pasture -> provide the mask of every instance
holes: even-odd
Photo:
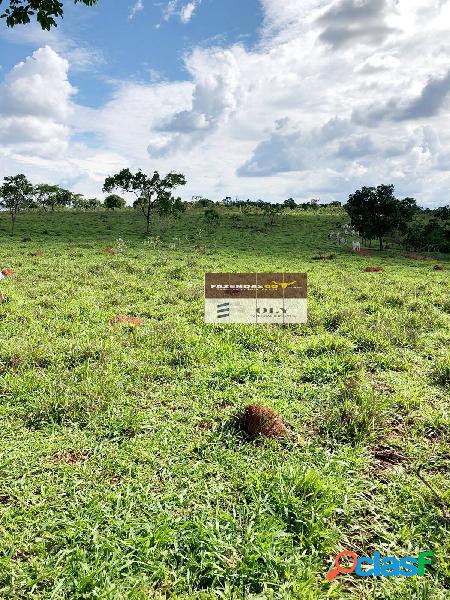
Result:
[[[435,264],[449,265],[448,256],[415,261],[396,248],[362,257],[326,238],[329,231],[347,219],[340,210],[290,211],[278,216],[274,228],[260,229],[258,216],[225,210],[214,234],[205,227],[202,210],[190,209],[176,221],[156,220],[152,237],[144,237],[142,216],[134,211],[62,212],[19,215],[15,237],[10,237],[8,215],[0,213],[0,269],[11,268],[15,275],[0,281],[5,300],[0,306],[0,597],[24,599],[145,599],[149,598],[216,599],[444,599],[450,586],[450,522],[444,518],[445,503],[450,504],[450,421],[448,397],[450,381],[450,272],[432,270]],[[308,272],[309,324],[288,326],[205,325],[203,321],[203,278],[206,271]],[[432,550],[436,561],[424,577],[367,578],[339,575],[331,585],[325,578],[337,553],[346,548],[363,555],[404,556]],[[257,402],[276,410],[296,433],[287,440],[248,440],[235,428],[235,419],[246,405]],[[141,326],[111,321],[119,315],[142,318]],[[416,474],[417,467],[442,497],[441,502]],[[382,266],[384,272],[364,272],[364,268]],[[315,260],[322,254],[335,256],[330,260]]]

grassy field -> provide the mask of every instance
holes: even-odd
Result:
[[[223,599],[442,599],[450,597],[450,527],[436,498],[414,472],[417,467],[450,505],[450,422],[448,396],[450,380],[450,288],[448,271],[433,271],[434,261],[406,259],[400,250],[373,251],[371,256],[358,256],[326,239],[329,228],[346,220],[343,212],[283,214],[269,232],[252,231],[262,217],[225,213],[217,233],[206,233],[201,211],[192,209],[175,222],[157,221],[155,237],[144,238],[142,216],[132,211],[19,215],[15,238],[10,238],[8,216],[0,213],[0,268],[11,267],[16,275],[0,282],[6,301],[0,305],[0,598]],[[205,271],[306,271],[309,278],[309,324],[290,326],[205,325],[203,321],[203,279]],[[336,554],[345,548],[362,555],[416,556],[421,551],[434,551],[435,562],[424,577],[375,579],[341,575],[331,584],[325,579]],[[234,426],[235,418],[248,403],[259,402],[277,410],[296,432],[293,439],[248,441]],[[142,317],[141,328],[109,323],[117,314]],[[365,266],[384,266],[384,273],[363,273]],[[332,261],[313,260],[320,253],[335,253]],[[195,253],[195,244],[205,244],[206,253]],[[116,247],[117,255],[104,254],[105,247]]]

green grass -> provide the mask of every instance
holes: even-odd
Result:
[[[20,215],[14,239],[9,234],[7,215],[0,214],[0,268],[11,267],[17,275],[0,283],[7,301],[0,306],[0,598],[93,599],[196,598],[200,599],[447,598],[450,581],[450,525],[441,519],[442,511],[429,489],[417,477],[413,469],[423,465],[423,474],[450,505],[450,421],[448,399],[450,379],[450,300],[448,271],[433,272],[433,262],[408,260],[396,249],[361,258],[325,239],[328,230],[346,218],[342,212],[291,213],[281,216],[272,230],[255,232],[261,217],[224,214],[217,233],[206,233],[199,210],[189,210],[176,222],[157,221],[155,237],[144,238],[142,217],[131,210],[111,213],[64,213]],[[309,280],[309,324],[290,326],[211,326],[203,323],[203,276],[206,271],[307,271]],[[364,579],[353,575],[339,577],[331,585],[325,578],[336,554],[344,548],[365,556],[377,550],[386,555],[403,556],[431,549],[436,561],[425,577]],[[234,418],[246,404],[260,402],[277,410],[296,432],[295,439],[247,441],[234,427]],[[143,317],[140,329],[108,323],[117,314]],[[384,266],[385,273],[363,273],[365,266]],[[101,251],[112,245],[121,251],[113,257]],[[336,255],[329,261],[313,260],[321,253]],[[204,255],[193,252],[196,243],[207,246]]]

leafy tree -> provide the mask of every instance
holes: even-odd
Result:
[[[284,206],[285,208],[294,209],[297,207],[295,200],[292,198],[290,198],[284,201]]]
[[[73,209],[78,210],[86,210],[87,208],[87,201],[84,196],[84,195],[80,193],[74,194],[76,193],[72,193],[71,200],[71,204]]]
[[[450,205],[448,205],[443,207],[439,207],[435,212],[436,217],[440,219],[445,221],[449,221],[450,219]]]
[[[409,224],[403,241],[407,247],[417,251],[418,250],[434,251],[447,253],[450,252],[450,212],[449,207],[441,207],[430,213],[433,215],[429,220],[421,218],[416,218]],[[423,211],[428,215],[431,211]]]
[[[214,204],[213,201],[208,199],[201,196],[194,196],[192,199],[198,207],[200,207],[205,208]]]
[[[395,230],[405,231],[408,223],[412,218],[417,209],[416,202],[413,198],[407,198],[400,200],[394,197],[394,185],[381,185],[377,187],[364,187],[349,196],[349,200],[344,208],[350,216],[352,225],[359,231],[364,239],[378,239],[381,251],[383,248],[383,238]]]
[[[34,16],[42,29],[49,30],[54,26],[57,26],[56,18],[62,18],[64,13],[63,4],[60,0],[5,0],[0,0],[0,10],[3,4],[7,4],[4,12],[0,13],[0,19],[6,19],[6,23],[9,28],[19,24],[28,24]],[[74,0],[74,4],[82,3],[88,6],[92,6],[96,4],[98,0]]]
[[[34,198],[34,190],[33,186],[23,174],[20,174],[15,176],[5,177],[3,185],[0,188],[0,206],[8,210],[10,213],[12,221],[12,228],[11,233],[14,234],[16,220],[18,213],[29,208]]]
[[[115,194],[110,194],[112,195],[107,196],[104,201],[104,206],[108,209],[121,209],[125,208],[126,204],[126,203],[125,199],[120,196]]]
[[[173,197],[172,190],[187,183],[183,174],[171,172],[162,178],[156,170],[151,177],[147,175],[140,170],[134,174],[128,169],[123,169],[120,173],[106,178],[103,188],[103,192],[111,192],[117,189],[136,194],[137,200],[133,205],[142,210],[146,220],[146,233],[148,234],[150,230],[150,223],[152,215],[154,211],[161,215],[170,214],[172,215],[177,214],[185,209],[180,197]]]
[[[95,198],[91,198],[86,200],[87,204],[88,210],[94,210],[99,208],[102,206],[102,202],[99,199]]]
[[[72,200],[72,193],[56,185],[42,184],[39,184],[35,186],[36,203],[46,211],[49,207],[53,212],[56,207],[64,207],[69,206]]]
[[[77,194],[71,193],[71,202],[73,209],[78,210],[94,210],[102,206],[102,202],[96,198],[86,199],[83,194]]]

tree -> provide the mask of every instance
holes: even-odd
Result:
[[[192,201],[199,207],[205,208],[214,204],[213,201],[208,199],[201,196],[192,196]]]
[[[406,246],[415,250],[423,250],[450,253],[450,206],[444,206],[431,211],[421,211],[416,217],[408,226],[403,240]]]
[[[416,201],[412,198],[407,198],[400,200],[394,197],[394,185],[381,185],[377,187],[364,187],[352,194],[344,208],[351,217],[352,226],[359,231],[364,239],[378,239],[381,251],[383,247],[383,238],[389,233],[397,229],[405,231],[408,223],[412,218],[417,209]]]
[[[292,198],[290,198],[284,201],[284,206],[285,208],[294,209],[297,207],[295,200]]]
[[[18,213],[28,208],[33,201],[34,193],[33,185],[28,181],[25,175],[21,174],[18,175],[4,178],[4,182],[2,186],[0,186],[0,206],[8,210],[10,213],[12,221],[12,228],[11,233],[14,234],[16,220]]]
[[[446,206],[440,207],[436,209],[435,213],[436,217],[444,221],[449,221],[450,219],[450,204]]]
[[[144,215],[146,220],[146,233],[148,234],[150,230],[150,223],[152,215],[155,210],[159,215],[169,214],[177,214],[185,209],[180,197],[173,197],[172,190],[187,183],[183,174],[171,172],[162,178],[156,170],[151,177],[147,175],[140,170],[134,174],[128,169],[123,169],[120,173],[106,178],[102,191],[109,193],[117,189],[136,194],[137,200],[134,204],[135,208],[140,208]]]
[[[57,25],[55,18],[62,18],[64,13],[63,8],[63,3],[59,0],[6,0],[7,7],[0,15],[0,19],[6,19],[6,23],[8,27],[13,27],[20,24],[28,24],[34,16],[42,29],[48,30]],[[88,6],[92,6],[96,4],[98,0],[74,0],[74,4],[82,3]],[[5,2],[5,0],[0,0],[0,8]]]
[[[102,202],[99,199],[95,198],[90,198],[85,201],[87,206],[87,209],[90,210],[95,210],[101,207],[102,206]]]
[[[86,199],[83,194],[78,193],[78,194],[71,193],[71,204],[73,209],[78,210],[94,210],[98,208],[102,205],[101,201],[95,198]]]
[[[407,248],[411,248],[416,251],[421,250],[450,253],[450,223],[444,221],[432,218],[427,222],[414,221],[409,225],[403,240]]]
[[[56,207],[65,207],[71,204],[72,198],[72,193],[56,185],[43,184],[39,184],[34,187],[37,204],[45,210],[49,207],[53,212]]]
[[[121,209],[125,208],[126,204],[126,203],[125,199],[120,196],[115,194],[110,194],[112,195],[107,196],[104,201],[104,206],[108,209],[114,210],[115,209]]]

